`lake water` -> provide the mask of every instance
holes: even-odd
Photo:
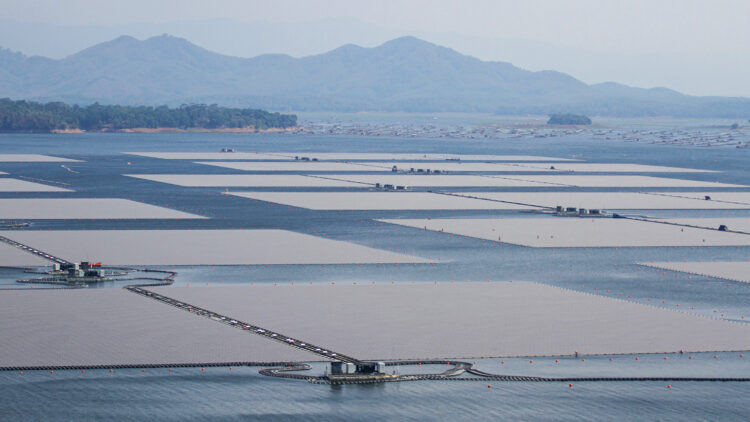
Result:
[[[695,313],[746,323],[750,318],[750,289],[748,285],[643,269],[633,265],[633,261],[740,260],[750,259],[750,247],[672,248],[527,248],[370,224],[373,218],[532,216],[509,211],[313,211],[218,195],[223,188],[185,188],[125,177],[129,173],[177,173],[226,174],[239,172],[177,160],[160,160],[121,154],[126,151],[216,151],[227,146],[238,151],[401,152],[540,155],[597,162],[622,162],[717,170],[722,172],[662,176],[750,185],[750,149],[678,147],[595,140],[585,134],[552,139],[458,140],[231,134],[88,134],[80,135],[0,135],[0,153],[41,153],[81,159],[82,163],[66,164],[75,174],[55,163],[0,163],[0,170],[18,176],[70,184],[75,193],[3,193],[0,198],[41,197],[110,197],[127,198],[213,217],[207,220],[76,221],[35,220],[31,229],[278,228],[307,233],[324,233],[334,238],[440,258],[444,263],[430,266],[365,265],[214,267],[178,267],[176,284],[185,285],[312,282],[425,282],[442,281],[530,280],[596,294],[605,294],[669,308],[695,306]],[[435,381],[373,385],[324,386],[259,376],[256,368],[181,368],[170,372],[166,369],[102,371],[0,372],[0,420],[193,420],[299,419],[304,420],[449,420],[453,419],[508,420],[748,420],[750,383],[676,382],[669,389],[664,382],[625,382],[577,383],[571,388],[565,383],[499,383]],[[750,376],[750,354],[721,353],[715,354],[676,355],[642,356],[637,362],[633,356],[587,357],[585,363],[571,357],[554,364],[555,358],[529,359],[479,360],[478,368],[491,372],[552,376]],[[657,216],[750,217],[750,211],[626,211],[630,214]],[[21,270],[0,269],[0,288],[14,287]],[[125,283],[111,282],[96,288],[118,288]],[[404,374],[415,368],[402,368]]]

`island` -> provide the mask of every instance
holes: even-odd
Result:
[[[552,114],[549,119],[547,123],[549,125],[588,125],[592,124],[591,119],[586,116],[581,115],[569,114]]]
[[[67,133],[90,132],[158,132],[197,131],[252,132],[288,130],[297,126],[297,115],[275,113],[257,109],[245,108],[229,108],[216,105],[192,104],[171,108],[165,105],[156,107],[142,106],[103,105],[96,103],[84,107],[57,102],[42,103],[4,98],[0,100],[0,132],[11,133]]]

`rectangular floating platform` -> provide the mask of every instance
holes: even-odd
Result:
[[[635,164],[629,163],[551,163],[508,163],[507,166],[513,166],[519,172],[526,171],[530,172],[544,170],[563,172],[601,172],[624,173],[712,173],[717,171],[708,170],[652,165]]]
[[[704,200],[707,202],[720,202],[750,205],[750,192],[680,192],[666,193],[665,191],[664,195],[676,196]],[[711,200],[706,200],[706,196],[710,196]]]
[[[38,256],[2,242],[0,242],[0,267],[30,267],[47,266],[51,265],[51,262]],[[0,235],[5,235],[7,232],[2,231]]]
[[[128,174],[127,176],[157,182],[186,187],[367,187],[363,184],[325,178],[311,177],[303,175],[271,175],[263,174],[255,175],[241,174],[235,175],[201,174]]]
[[[0,219],[203,219],[204,217],[135,201],[113,198],[70,198],[56,199],[0,199]]]
[[[0,368],[40,366],[151,365],[174,363],[194,363],[198,365],[223,362],[267,362],[323,360],[317,356],[208,319],[120,289],[62,290],[35,290],[0,291],[0,345]]]
[[[548,185],[533,181],[519,180],[511,178],[499,178],[487,176],[473,175],[412,175],[408,174],[358,175],[350,174],[352,175],[328,175],[324,177],[355,184],[361,187],[374,187],[378,182],[382,185],[389,184],[396,186],[419,187],[548,187]]]
[[[268,152],[267,154],[282,158],[288,159],[296,157],[301,157],[316,158],[320,160],[373,161],[387,161],[394,160],[407,161],[411,160],[440,161],[541,161],[580,161],[575,159],[526,155],[492,155],[470,154],[423,153],[352,153],[348,152],[332,153],[302,152]]]
[[[124,154],[153,158],[175,160],[270,160],[278,160],[286,158],[260,153],[250,152],[236,152],[232,153],[224,152],[128,152]]]
[[[45,155],[35,154],[0,154],[0,162],[80,162],[80,160],[76,160]]]
[[[711,229],[717,229],[722,225],[727,226],[727,230],[749,233],[750,235],[750,218],[727,217],[725,218],[675,218],[653,219],[655,221],[662,221],[675,224],[703,227]]]
[[[399,170],[408,171],[412,168],[432,171],[437,170],[455,172],[470,172],[474,171],[489,172],[511,172],[515,173],[536,172],[600,172],[623,173],[651,173],[686,172],[695,173],[712,171],[683,168],[634,164],[578,163],[498,163],[474,162],[462,162],[407,162],[403,163],[383,162],[366,163],[372,165],[389,169],[395,164]]]
[[[640,247],[663,246],[750,246],[750,235],[741,234],[628,219],[561,217],[548,218],[520,218],[394,219],[379,220],[386,223],[495,241],[533,247]]]
[[[391,170],[394,164],[399,171],[404,171],[409,172],[413,168],[415,172],[420,173],[420,168],[424,173],[428,168],[432,173],[436,170],[443,172],[519,172],[529,171],[540,172],[552,171],[553,170],[536,169],[528,170],[524,167],[519,167],[518,163],[511,163],[458,161],[424,162],[372,162],[362,163],[387,170]]]
[[[463,175],[391,175],[328,175],[327,178],[372,185],[377,183],[421,187],[511,187],[515,186],[532,187],[677,187],[741,187],[743,186],[722,183],[647,176],[623,175],[568,175],[564,174],[556,175]]]
[[[152,289],[158,293],[255,324],[360,359],[372,360],[571,355],[577,350],[584,355],[605,354],[750,350],[750,325],[727,321],[529,282],[502,282],[481,280],[455,283],[441,281],[437,284],[353,285],[241,286],[198,288],[169,287]]]
[[[719,278],[741,282],[750,283],[750,262],[743,262],[652,262],[648,263],[644,262],[639,262],[640,265],[669,270],[694,274],[715,278]]]
[[[678,196],[682,192],[661,192],[657,193],[637,192],[470,192],[454,193],[461,196],[486,199],[555,208],[556,206],[611,210],[626,209],[745,209],[750,208],[750,203],[745,204],[731,202],[707,201],[702,199]]]
[[[73,262],[85,261],[102,262],[106,265],[230,265],[283,264],[337,264],[382,263],[428,263],[433,261],[420,258],[367,247],[347,242],[340,241],[283,230],[262,229],[258,230],[89,230],[67,231],[8,231],[4,236],[21,243]],[[0,265],[11,266],[17,265],[0,254]]]
[[[196,164],[202,164],[237,170],[246,171],[266,172],[271,171],[297,171],[314,172],[371,171],[390,171],[392,167],[385,168],[354,163],[331,162],[285,161],[264,161],[228,162],[218,161],[216,162],[202,161]]]
[[[0,178],[0,192],[71,192],[71,190],[57,187],[10,178]]]
[[[231,195],[269,202],[316,210],[474,210],[496,209],[505,210],[535,209],[534,207],[448,195],[426,192],[230,192]]]
[[[742,185],[730,184],[717,182],[690,180],[686,179],[631,175],[575,175],[561,174],[559,175],[537,175],[515,176],[489,176],[492,177],[507,177],[550,185],[555,185],[575,187],[687,187],[705,187],[710,188],[723,187],[747,187]]]

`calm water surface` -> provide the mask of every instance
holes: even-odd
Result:
[[[184,188],[125,177],[128,173],[188,173],[223,174],[237,171],[176,160],[160,160],[120,154],[129,151],[217,151],[225,146],[241,151],[422,152],[480,154],[521,154],[583,159],[589,162],[626,162],[716,170],[722,173],[656,175],[750,185],[750,150],[727,148],[688,148],[593,140],[583,135],[564,138],[502,141],[360,138],[284,135],[182,134],[89,134],[81,135],[0,135],[0,150],[4,153],[42,153],[86,160],[67,165],[75,174],[55,163],[0,163],[0,170],[12,175],[70,184],[76,192],[63,194],[5,193],[1,197],[121,197],[212,216],[209,220],[78,221],[34,220],[32,229],[75,229],[280,228],[306,233],[325,233],[334,238],[442,259],[435,267],[398,265],[178,267],[177,284],[203,287],[227,284],[313,282],[474,282],[528,280],[670,308],[694,306],[692,312],[746,323],[750,318],[750,289],[747,285],[648,270],[632,264],[636,261],[675,260],[748,260],[749,247],[675,248],[569,248],[539,249],[486,243],[481,241],[374,224],[373,218],[532,216],[506,211],[313,211],[219,195],[221,188]],[[463,382],[423,382],[360,386],[323,386],[259,376],[256,368],[180,368],[170,373],[167,369],[100,371],[33,371],[22,374],[0,371],[0,420],[255,420],[449,420],[453,419],[582,421],[617,420],[750,420],[750,384],[679,382],[668,388],[664,382],[614,383],[529,383]],[[585,363],[569,357],[554,364],[554,358],[529,359],[479,360],[478,368],[491,372],[554,376],[750,376],[750,354],[724,353],[688,356],[634,356],[588,357]],[[629,211],[625,213],[659,216],[749,217],[749,211]],[[13,282],[24,275],[20,269],[0,269],[0,287],[19,287]],[[111,282],[97,288],[120,288],[123,283]],[[417,371],[404,367],[402,373]]]

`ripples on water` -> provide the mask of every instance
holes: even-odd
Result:
[[[10,373],[0,373],[0,385],[3,391],[0,406],[4,420],[248,420],[448,420],[452,419],[553,421],[650,420],[747,420],[748,408],[745,399],[750,392],[749,383],[719,383],[673,382],[668,389],[665,382],[575,383],[571,389],[567,383],[489,382],[473,382],[433,381],[364,385],[324,386],[298,381],[268,378],[257,375],[257,368],[205,368],[177,368],[171,373],[166,369],[149,369],[142,373],[139,369],[118,370],[110,374],[107,370],[73,371]],[[526,359],[507,359],[506,365],[518,371],[529,363]],[[605,358],[591,358],[586,362],[592,369],[608,365]],[[629,363],[613,363],[622,367],[610,373],[630,373],[635,364]],[[501,371],[496,361],[479,361],[480,368]],[[649,357],[641,357],[643,364],[658,367],[661,356],[653,356],[648,364]],[[552,359],[536,359],[534,365],[552,366]],[[564,374],[568,371],[538,371]],[[562,365],[579,366],[576,361]],[[731,359],[726,353],[721,359]]]

